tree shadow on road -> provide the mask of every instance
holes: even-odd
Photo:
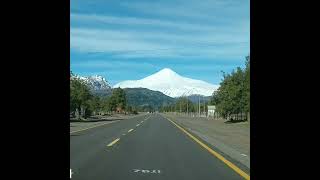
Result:
[[[229,120],[227,121],[226,121],[223,123],[230,124],[243,122],[247,122],[247,120]]]
[[[112,121],[121,120],[125,120],[122,118],[115,118],[113,119],[94,119],[80,120],[70,120],[70,122],[80,122],[84,123],[97,122],[103,122]]]
[[[79,134],[70,134],[70,136],[82,136]]]

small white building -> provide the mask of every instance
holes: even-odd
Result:
[[[209,105],[207,109],[208,109],[207,116],[209,117],[210,116],[214,116],[215,110],[215,106]]]

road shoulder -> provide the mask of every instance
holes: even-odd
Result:
[[[220,124],[218,127],[217,123],[211,123],[213,122],[208,123],[204,120],[195,119],[184,117],[182,117],[170,114],[162,114],[163,116],[169,118],[189,132],[198,137],[215,149],[221,152],[233,160],[237,164],[241,166],[250,171],[250,133],[238,132],[239,128],[232,127],[222,128],[229,125]],[[242,130],[243,131],[248,131],[249,128]],[[217,125],[216,128],[212,125]]]

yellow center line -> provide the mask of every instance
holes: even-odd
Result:
[[[107,145],[109,147],[110,147],[116,143],[121,139],[119,138],[116,139]]]
[[[127,132],[129,132],[133,131],[133,129],[131,129]]]
[[[250,176],[235,165],[226,159],[221,155],[216,152],[206,145],[199,140],[184,129],[180,126],[168,118],[164,117],[172,123],[196,142],[201,146],[206,149],[210,153],[219,159],[227,165],[236,172],[243,177],[248,180],[250,180]]]

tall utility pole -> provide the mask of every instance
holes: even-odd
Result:
[[[186,96],[187,104],[187,116],[189,114],[188,111],[188,98]]]
[[[180,99],[180,116],[181,114],[181,107],[182,99]]]
[[[199,96],[199,118],[200,116],[200,94]]]
[[[187,96],[187,110],[189,116],[188,108],[189,98]],[[192,94],[193,90],[195,89],[193,88],[187,92],[189,93],[187,94]],[[191,92],[191,93],[190,93],[190,92]]]
[[[204,113],[207,118],[208,114],[208,105],[209,105],[207,101],[206,101],[204,97],[203,96],[204,106]]]
[[[185,91],[180,97],[181,97],[180,110],[181,108],[181,106],[182,100],[183,102],[186,97],[187,99],[186,93]],[[188,103],[187,105],[187,113],[188,111]]]

